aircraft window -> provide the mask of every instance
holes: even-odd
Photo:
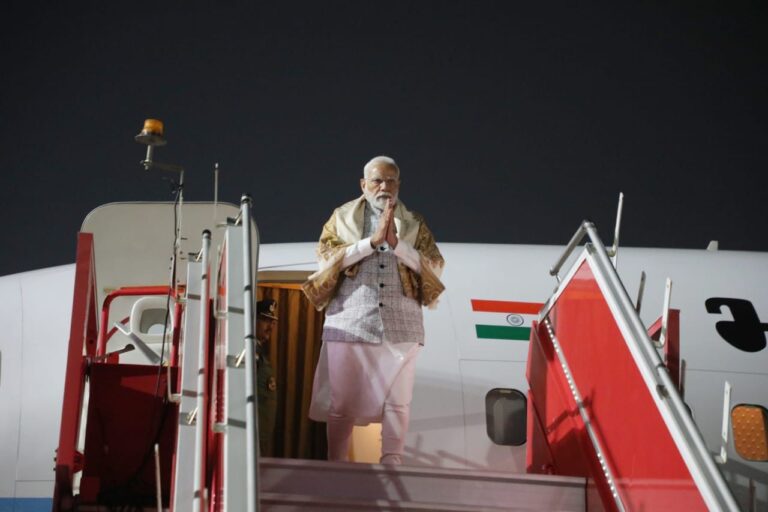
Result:
[[[527,422],[526,418],[527,408],[527,401],[525,395],[520,391],[513,389],[496,388],[489,391],[486,395],[486,425],[488,437],[496,444],[510,446],[520,446],[526,442],[526,432]]]
[[[166,315],[166,310],[157,308],[155,309],[147,309],[142,311],[139,326],[140,332],[144,334],[154,334],[162,336]]]
[[[768,411],[763,406],[747,404],[739,404],[731,409],[731,420],[733,432],[734,446],[738,454],[746,460],[755,461],[768,461]]]

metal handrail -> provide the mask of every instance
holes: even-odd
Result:
[[[110,307],[112,302],[118,297],[133,296],[166,295],[170,294],[173,299],[177,300],[177,291],[166,286],[130,286],[119,288],[108,293],[104,300],[101,311],[98,337],[96,355],[99,356],[106,354],[106,344],[109,336],[107,331]]]
[[[252,266],[251,227],[251,196],[243,195],[241,201],[241,209],[240,216],[242,228],[243,246],[243,288],[244,300],[243,304],[244,316],[244,342],[246,369],[245,381],[246,413],[246,479],[247,511],[259,511],[258,480],[258,442],[259,436],[258,427],[256,381],[254,349],[255,339],[254,329],[255,321],[253,302],[255,287],[253,280]]]
[[[209,321],[208,304],[210,299],[209,266],[209,257],[211,241],[211,234],[210,230],[204,230],[202,236],[201,258],[202,264],[200,300],[198,358],[196,414],[194,467],[194,485],[193,512],[200,512],[206,510],[206,495],[205,491],[206,477],[205,461],[206,457],[204,451],[207,429],[205,402],[205,395],[207,376],[207,369],[205,364],[208,347],[208,325]]]
[[[561,256],[557,261],[550,269],[550,275],[554,276],[560,282],[559,272],[562,266],[573,251],[588,232],[590,228],[596,233],[596,229],[592,221],[585,219],[572,237]],[[608,257],[612,258],[613,267],[616,268],[617,262],[620,232],[620,228],[622,216],[624,195],[620,192],[614,231],[614,240],[611,248],[607,249],[601,244]]]
[[[587,233],[587,227],[594,227],[594,224],[590,221],[585,219],[574,234],[566,247],[563,253],[554,265],[550,268],[549,273],[552,276],[556,277],[557,281],[560,283],[559,272],[564,263],[579,244]]]
[[[614,312],[615,319],[628,335],[624,337],[629,344],[633,357],[651,392],[658,395],[657,390],[664,390],[661,396],[666,408],[659,407],[673,438],[689,457],[684,459],[695,482],[709,508],[715,510],[739,511],[739,509],[731,492],[717,468],[699,432],[679,394],[676,387],[654,347],[614,267],[609,259],[610,255],[599,236],[593,223],[585,219],[579,227],[560,258],[550,271],[550,275],[557,276],[562,265],[578,244],[585,236],[589,237],[592,247],[590,252],[594,258],[593,272],[605,281],[607,288],[602,291],[614,300],[618,310]]]

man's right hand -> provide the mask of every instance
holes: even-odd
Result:
[[[371,237],[371,245],[374,249],[385,242],[390,223],[393,221],[394,213],[394,206],[391,199],[388,199],[386,206],[380,217],[376,232]]]

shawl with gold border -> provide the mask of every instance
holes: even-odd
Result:
[[[362,196],[337,208],[323,227],[317,250],[319,270],[310,276],[302,286],[304,293],[318,311],[324,309],[334,296],[339,285],[344,278],[354,278],[359,270],[360,261],[345,269],[341,269],[346,248],[362,238],[363,221],[366,197]],[[428,307],[434,307],[439,296],[445,288],[439,278],[444,266],[444,260],[437,247],[433,235],[420,215],[407,209],[399,200],[395,207],[394,218],[399,240],[406,241],[418,251],[420,258],[421,272],[417,273],[402,263],[397,264],[404,295],[415,300]]]

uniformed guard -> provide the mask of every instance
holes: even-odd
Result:
[[[273,329],[277,322],[277,303],[271,299],[265,299],[257,302],[256,345],[258,400],[259,434],[260,452],[262,456],[273,456],[273,435],[276,421],[277,389],[273,368],[269,360],[269,345]]]

